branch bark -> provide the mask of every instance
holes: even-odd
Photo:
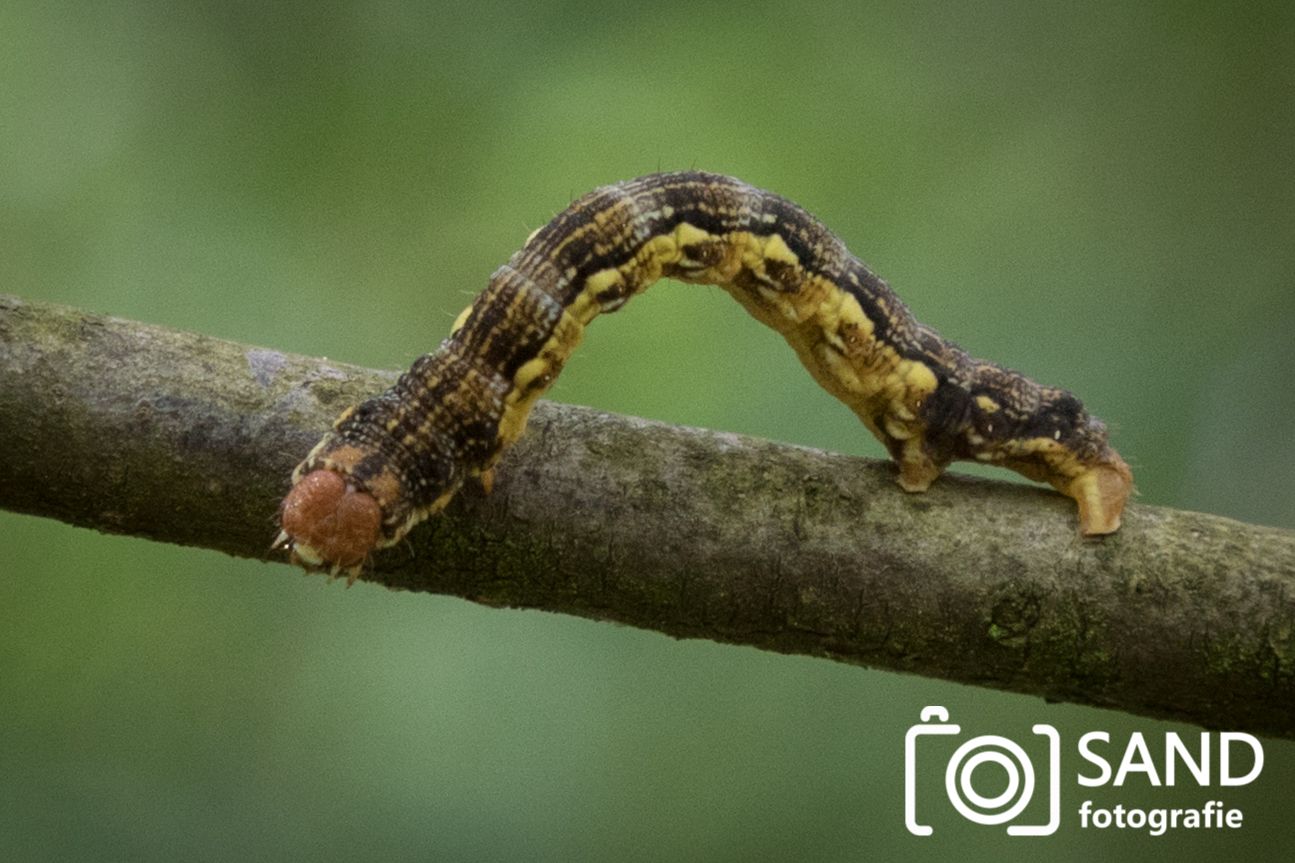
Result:
[[[884,463],[542,402],[525,437],[503,460],[493,496],[465,488],[445,515],[416,530],[408,545],[383,553],[365,579],[394,588],[452,594],[489,605],[539,608],[693,637],[797,653],[1216,727],[1295,737],[1295,533],[1167,508],[1130,506],[1119,534],[1092,541],[1077,537],[1071,501],[1042,489],[951,475],[923,495],[902,494]],[[293,467],[341,409],[389,385],[392,375],[0,295],[0,507],[102,530],[269,560],[276,509]]]

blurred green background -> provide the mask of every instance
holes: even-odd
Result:
[[[858,3],[531,3],[21,3],[0,7],[0,291],[370,366],[400,368],[441,340],[455,314],[534,228],[590,187],[660,169],[708,168],[778,192],[813,210],[895,286],[920,318],[975,352],[1074,390],[1115,429],[1115,443],[1136,469],[1142,501],[1295,528],[1295,290],[1295,15],[1290,4]],[[1063,829],[1050,839],[1021,840],[947,816],[940,762],[924,763],[919,783],[938,830],[922,840],[903,829],[903,734],[925,704],[944,704],[968,732],[1027,736],[1030,723],[1126,735],[1198,730],[1107,712],[529,612],[485,610],[460,600],[330,585],[287,569],[0,514],[0,859],[864,860],[872,858],[1293,859],[1295,743],[1267,740],[1265,772],[1246,788],[1099,789],[1100,806],[1197,806],[1214,797],[1246,813],[1241,831],[1079,830],[1072,758],[1065,759]],[[664,284],[592,328],[551,397],[622,412],[879,457],[882,451],[844,408],[818,389],[781,342],[715,290]]]

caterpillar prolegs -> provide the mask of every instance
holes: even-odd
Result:
[[[539,230],[498,270],[434,352],[420,357],[388,392],[345,411],[293,473],[293,486],[281,506],[281,542],[298,564],[356,575],[372,551],[396,544],[413,526],[444,507],[468,477],[480,477],[486,486],[503,451],[522,434],[534,402],[556,378],[594,316],[619,309],[627,300],[662,277],[721,286],[756,318],[781,333],[819,384],[852,409],[898,463],[898,482],[906,491],[923,491],[951,461],[970,459],[1003,466],[1050,485],[1078,502],[1080,530],[1089,536],[1115,532],[1133,483],[1129,467],[1109,445],[1106,427],[1065,390],[1041,386],[1019,373],[972,357],[915,319],[900,299],[813,216],[786,199],[722,175],[688,172],[655,174],[597,189],[579,199]]]

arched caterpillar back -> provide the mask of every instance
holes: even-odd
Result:
[[[1133,483],[1129,467],[1109,445],[1106,428],[1066,390],[1043,387],[1014,371],[974,358],[915,320],[901,300],[813,216],[778,196],[722,175],[685,172],[656,174],[598,189],[582,197],[533,235],[491,279],[436,351],[418,359],[388,392],[347,410],[293,473],[293,487],[281,505],[281,542],[301,564],[356,575],[372,551],[397,543],[414,525],[444,508],[466,479],[479,476],[486,486],[503,450],[521,435],[534,402],[554,381],[593,317],[617,308],[662,277],[721,286],[758,319],[782,334],[817,381],[850,408],[885,445],[899,468],[898,482],[906,491],[923,491],[953,460],[968,459],[1005,466],[1076,499],[1082,533],[1093,535],[1115,532]]]

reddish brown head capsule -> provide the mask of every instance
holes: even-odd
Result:
[[[382,517],[381,508],[372,496],[351,486],[341,474],[328,470],[320,469],[311,472],[294,485],[281,506],[281,525],[292,550],[300,561],[312,567],[347,569],[360,566],[379,542]]]

